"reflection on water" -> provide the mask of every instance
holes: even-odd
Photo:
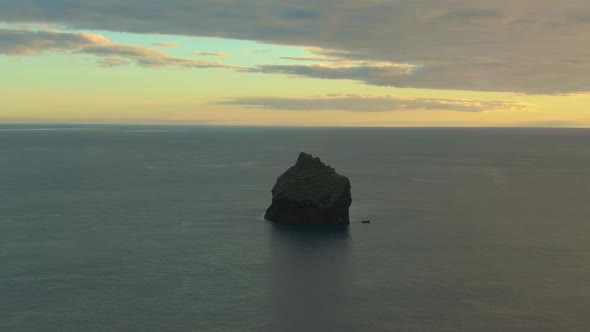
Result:
[[[287,225],[269,224],[271,237],[272,255],[270,271],[271,275],[271,300],[273,321],[266,331],[336,331],[346,326],[344,313],[348,312],[346,297],[347,291],[349,262],[348,257],[349,238],[348,227],[307,227]]]

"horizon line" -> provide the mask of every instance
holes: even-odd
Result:
[[[355,128],[366,129],[456,129],[590,129],[590,126],[508,126],[504,125],[492,126],[488,125],[482,126],[475,125],[471,126],[459,126],[455,125],[449,126],[440,126],[424,125],[426,126],[412,125],[373,126],[361,125],[257,125],[247,124],[243,125],[227,124],[190,124],[168,123],[135,123],[113,122],[80,123],[76,122],[0,122],[0,126],[130,126],[147,127],[151,126],[170,127],[213,127],[236,128],[307,128],[311,129],[315,128],[336,129],[340,128],[344,129],[348,128],[351,129]]]

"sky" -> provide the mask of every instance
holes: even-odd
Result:
[[[121,123],[146,124],[314,126],[422,126],[590,127],[590,7],[585,0],[245,0],[0,0],[0,123]]]

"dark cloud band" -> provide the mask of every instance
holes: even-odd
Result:
[[[48,31],[40,31],[0,29],[0,54],[15,56],[31,56],[40,55],[50,52],[63,52],[77,54],[87,54],[99,57],[98,64],[105,67],[114,67],[133,63],[145,67],[171,67],[194,68],[237,68],[222,63],[205,61],[173,56],[165,52],[148,47],[115,43],[98,34],[80,33],[71,33]]]
[[[556,5],[555,0],[448,0],[399,1],[395,0],[325,0],[253,0],[248,2],[233,0],[180,0],[158,1],[132,0],[105,1],[85,0],[0,0],[0,22],[17,23],[54,23],[77,29],[91,29],[143,33],[174,34],[255,40],[269,43],[315,47],[345,51],[353,55],[361,54],[367,61],[411,64],[422,69],[407,75],[391,75],[384,69],[385,79],[366,68],[351,68],[315,73],[322,68],[285,68],[259,67],[258,71],[293,72],[300,76],[355,79],[371,84],[418,88],[501,91],[542,94],[581,92],[590,91],[590,45],[587,41],[590,31],[590,14],[586,0],[567,0]]]
[[[236,98],[217,102],[216,105],[229,105],[247,107],[294,111],[318,111],[333,110],[355,112],[380,112],[426,110],[439,110],[463,112],[480,112],[488,110],[495,110],[520,109],[526,106],[518,102],[495,100],[454,99],[420,98],[405,98],[389,96],[354,95],[332,95],[319,97],[299,98],[259,97]]]

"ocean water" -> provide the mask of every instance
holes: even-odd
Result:
[[[4,126],[0,126],[0,331],[490,331],[587,331],[590,325],[590,130],[574,129],[376,129],[84,126]],[[352,180],[351,226],[347,229],[306,229],[274,226],[261,218],[271,199],[270,190],[279,174],[294,163],[300,150],[312,153]],[[371,225],[359,223],[370,218]]]

